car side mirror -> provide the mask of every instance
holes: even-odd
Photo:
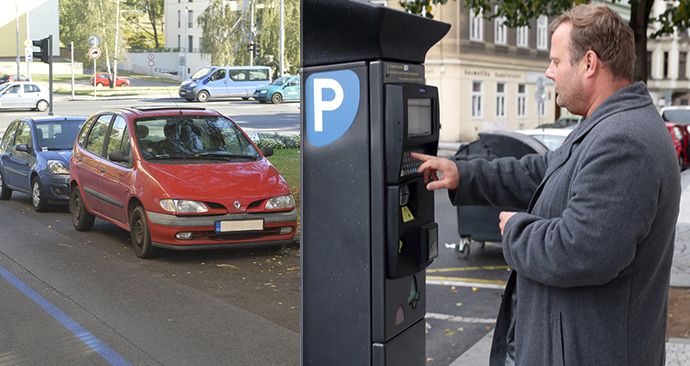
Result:
[[[129,156],[124,153],[123,151],[115,150],[109,154],[109,160],[110,160],[117,163],[129,163]]]
[[[15,146],[15,150],[18,151],[22,152],[29,153],[31,149],[30,148],[27,144],[19,144]]]
[[[274,153],[274,151],[272,147],[268,146],[265,146],[261,148],[262,153],[265,157],[269,157],[273,155]]]

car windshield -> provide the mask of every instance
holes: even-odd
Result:
[[[690,109],[678,109],[674,110],[672,109],[664,111],[662,116],[665,121],[678,123],[681,124],[690,124]]]
[[[49,150],[68,150],[72,149],[76,137],[84,121],[82,120],[62,120],[58,121],[36,122],[37,139],[39,148],[44,151]]]
[[[230,119],[220,116],[169,116],[143,119],[136,120],[136,134],[139,147],[144,159],[149,160],[187,160],[191,159],[233,161],[244,160],[256,160],[261,156],[237,126]]]
[[[281,86],[285,84],[287,82],[287,78],[285,77],[280,77],[271,83],[271,85]]]
[[[212,68],[210,68],[206,67],[208,68],[203,68],[194,73],[191,77],[191,80],[196,80],[201,79],[205,77],[211,73],[214,69]]]

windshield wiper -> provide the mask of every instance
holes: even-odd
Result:
[[[256,160],[257,156],[242,154],[235,154],[224,152],[205,152],[199,153],[193,155],[194,158],[203,158],[220,159],[224,160],[229,159],[245,159]]]
[[[147,158],[150,159],[186,159],[192,157],[190,156],[175,155],[165,154],[161,154],[159,155],[155,155],[151,157]]]

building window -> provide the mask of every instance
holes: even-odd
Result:
[[[483,41],[483,12],[481,9],[476,15],[472,9],[470,9],[470,40],[475,41]]]
[[[178,34],[177,37],[177,48],[181,50],[181,35]]]
[[[504,23],[506,18],[502,16],[500,17],[496,17],[494,21],[494,40],[495,44],[506,45],[507,35],[507,28]],[[498,5],[496,5],[494,10],[497,14],[499,6]]]
[[[545,101],[542,101],[538,102],[538,113],[540,117],[544,117],[546,115],[545,106]]]
[[[482,117],[482,82],[476,81],[472,81],[472,104],[471,117]]]
[[[517,113],[518,117],[525,117],[526,115],[526,88],[525,84],[518,84],[517,105]]]
[[[193,28],[193,12],[192,10],[188,10],[188,28]]]
[[[181,10],[178,10],[177,13],[177,27],[180,28],[181,26]]]
[[[496,117],[505,117],[505,83],[498,83],[497,85],[496,100]]]
[[[547,38],[548,34],[547,30],[548,22],[547,16],[542,15],[537,18],[537,49],[542,50],[547,50]]]
[[[663,55],[663,79],[668,79],[669,77],[669,73],[668,75],[669,69],[669,52],[664,52]]]
[[[188,37],[188,52],[193,52],[193,37],[194,36],[190,35]]]
[[[686,52],[680,52],[679,55],[679,80],[687,80],[686,66],[687,62],[687,57],[688,53]]]
[[[650,51],[648,51],[647,54],[647,74],[648,78],[653,79],[654,79],[654,77],[652,71],[653,57],[653,53]]]
[[[516,29],[516,43],[518,47],[523,47],[528,48],[529,46],[528,40],[529,32],[529,27],[527,26],[521,26]]]

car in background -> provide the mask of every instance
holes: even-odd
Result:
[[[193,101],[206,102],[212,99],[237,98],[248,100],[256,89],[269,84],[271,72],[270,68],[266,66],[212,66],[203,68],[194,73],[190,79],[182,82],[179,89],[179,96],[189,101]]]
[[[69,163],[75,138],[87,117],[73,116],[61,117],[51,116],[17,119],[10,123],[0,141],[0,200],[7,200],[11,198],[13,190],[30,194],[34,209],[39,212],[47,210],[49,203],[67,203],[69,191]]]
[[[253,95],[254,99],[261,103],[265,103],[269,101],[274,104],[278,104],[284,101],[300,101],[300,76],[288,76],[286,77],[280,77],[267,86],[261,87],[256,89]]]
[[[678,125],[686,131],[683,132],[684,140],[680,143],[685,147],[683,156],[684,156],[686,160],[690,159],[690,106],[669,106],[661,109],[660,113],[664,121]],[[685,166],[689,165],[686,162]]]
[[[70,166],[70,209],[74,227],[80,231],[91,229],[96,216],[129,231],[133,249],[137,257],[150,258],[159,248],[183,250],[267,244],[277,245],[294,242],[297,223],[295,201],[284,179],[266,158],[274,152],[269,148],[259,150],[235,122],[215,111],[202,108],[143,107],[111,110],[97,113],[87,120],[77,138]]]
[[[682,171],[684,168],[690,164],[690,155],[688,155],[688,146],[690,139],[690,135],[687,130],[685,126],[678,124],[674,123],[666,122],[666,126],[673,141],[673,142],[677,157],[679,169]]]
[[[11,82],[0,85],[0,109],[26,109],[37,110],[42,112],[47,110],[49,106],[48,99],[49,101],[48,89],[31,82]]]
[[[112,77],[113,76],[106,73],[99,73],[90,78],[90,85],[95,86],[102,86],[109,87]],[[115,84],[117,88],[118,87],[127,87],[131,86],[131,79],[127,77],[122,77],[118,76]]]
[[[558,118],[555,122],[551,123],[540,124],[536,127],[537,129],[546,128],[568,128],[572,129],[580,122],[581,117],[577,115],[570,115],[566,116],[562,116]]]
[[[551,151],[556,150],[564,141],[567,137],[572,131],[572,128],[540,128],[536,129],[516,130],[516,132],[531,136],[537,140],[541,143]]]
[[[16,74],[7,74],[0,76],[0,84],[9,83],[7,82],[24,81],[30,81],[28,77],[25,76],[20,74],[18,78]]]

